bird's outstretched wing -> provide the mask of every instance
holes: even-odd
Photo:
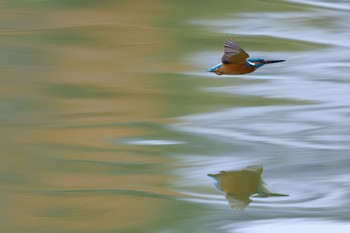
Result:
[[[229,39],[224,42],[224,54],[221,59],[222,63],[226,64],[229,63],[236,63],[238,64],[245,63],[246,58],[250,57],[249,56],[233,39]]]

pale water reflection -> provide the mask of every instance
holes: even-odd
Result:
[[[322,220],[322,219],[310,221],[309,222],[304,219],[286,220],[288,219],[281,219],[277,222],[269,221],[257,221],[253,223],[248,226],[244,226],[239,230],[232,230],[229,225],[226,229],[227,232],[248,233],[256,233],[267,232],[271,233],[290,232],[308,232],[327,233],[332,232],[347,233],[350,228],[350,224],[341,222],[326,220]]]

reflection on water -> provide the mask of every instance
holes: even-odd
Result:
[[[238,171],[221,171],[217,174],[208,174],[208,176],[213,177],[216,181],[216,188],[225,193],[226,193],[226,198],[232,208],[238,211],[242,211],[251,201],[250,196],[259,197],[285,196],[289,196],[285,194],[272,193],[264,187],[264,183],[261,177],[263,171],[263,167],[261,166],[249,166],[242,170]]]
[[[226,227],[227,232],[234,233],[238,232],[239,233],[259,233],[263,232],[274,233],[288,232],[297,233],[295,232],[301,233],[305,233],[314,232],[321,233],[338,232],[345,233],[349,232],[350,226],[348,222],[345,223],[336,221],[326,220],[312,220],[308,222],[303,219],[295,219],[293,220],[281,219],[278,221],[271,221],[267,220],[251,222],[251,224],[242,226],[241,230],[235,231],[237,230],[232,230],[233,224]]]

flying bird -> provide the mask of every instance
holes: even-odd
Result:
[[[237,75],[250,73],[261,67],[266,64],[282,62],[286,60],[269,60],[262,58],[249,58],[249,56],[233,39],[229,39],[224,42],[224,54],[221,59],[221,63],[214,66],[207,71],[209,72],[213,72],[219,75],[227,74],[228,75]]]

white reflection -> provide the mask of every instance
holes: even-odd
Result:
[[[260,233],[264,232],[273,233],[302,233],[307,232],[328,233],[332,232],[341,233],[349,233],[350,227],[350,223],[342,222],[338,221],[322,220],[323,219],[315,220],[296,219],[294,220],[281,219],[277,221],[273,220],[259,221],[251,222],[247,225],[239,228],[239,229],[235,228],[231,225],[224,227],[228,232],[241,233]]]

